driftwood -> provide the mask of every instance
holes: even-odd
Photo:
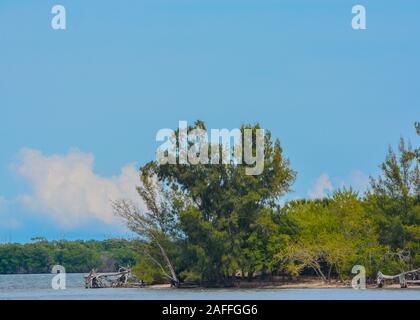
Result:
[[[399,274],[391,276],[382,274],[381,272],[378,272],[377,277],[377,286],[381,288],[385,286],[385,281],[399,282],[401,288],[407,288],[409,283],[410,284],[420,284],[420,269],[415,269],[417,270],[406,271],[408,272],[403,272]]]
[[[88,275],[84,277],[85,279],[85,288],[99,288],[118,287],[122,287],[126,285],[128,281],[128,279],[131,275],[131,268],[119,268],[118,272],[106,273],[98,273],[93,269]]]

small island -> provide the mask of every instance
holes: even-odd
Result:
[[[115,239],[100,241],[50,241],[41,237],[34,238],[31,244],[0,244],[0,273],[48,273],[55,264],[65,266],[67,272],[89,273],[86,288],[114,286],[160,288],[164,287],[185,288],[342,288],[351,287],[354,279],[368,287],[415,288],[420,282],[420,188],[419,149],[414,149],[402,138],[396,152],[391,147],[381,165],[379,177],[370,177],[370,186],[364,195],[344,187],[321,199],[305,199],[281,200],[291,189],[297,175],[284,153],[279,140],[273,140],[270,132],[266,132],[263,140],[264,168],[261,174],[248,174],[246,169],[249,164],[236,162],[220,163],[177,164],[150,162],[140,168],[138,188],[139,204],[122,198],[111,201],[114,212],[138,238],[129,240]],[[198,121],[187,130],[206,130],[204,122]],[[241,131],[250,130],[255,133],[261,127],[257,125],[242,125]],[[224,145],[206,146],[209,152],[213,149],[223,150]],[[254,140],[253,149],[258,147]]]

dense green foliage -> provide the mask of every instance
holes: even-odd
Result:
[[[330,198],[312,200],[293,200],[280,207],[278,199],[289,191],[296,175],[283,153],[279,141],[272,141],[270,133],[266,133],[264,150],[265,158],[264,172],[260,175],[252,176],[245,174],[246,165],[232,162],[228,164],[173,165],[150,162],[141,169],[143,187],[148,192],[139,192],[142,198],[158,189],[161,197],[148,197],[146,203],[149,210],[145,212],[128,211],[124,213],[123,206],[118,214],[132,222],[129,227],[147,240],[147,247],[137,264],[140,276],[158,281],[167,276],[171,281],[224,282],[239,277],[267,276],[280,274],[292,277],[302,275],[316,275],[325,280],[333,278],[347,279],[353,277],[351,270],[354,265],[363,265],[372,279],[379,270],[388,273],[394,273],[420,266],[420,195],[419,150],[414,150],[402,140],[397,154],[390,148],[385,160],[380,167],[381,173],[379,177],[371,179],[370,187],[365,194],[359,194],[350,189],[337,190]],[[204,123],[199,121],[188,130],[205,128]],[[171,276],[169,271],[174,269],[177,276]],[[258,129],[259,125],[241,128]],[[148,219],[138,218],[147,215]],[[179,195],[170,197],[170,193]]]
[[[0,244],[0,274],[25,273],[50,273],[52,266],[57,264],[65,267],[67,272],[88,272],[94,268],[99,271],[114,271],[121,266],[134,265],[136,260],[136,253],[139,242],[115,239],[100,241],[50,241],[38,238],[33,243],[23,244]]]
[[[134,270],[138,277],[147,282],[163,282],[169,280],[176,286],[181,282],[222,283],[238,278],[269,277],[273,275],[296,277],[303,275],[317,276],[324,280],[335,278],[343,280],[353,277],[352,266],[363,265],[372,280],[378,271],[390,274],[420,267],[420,192],[419,149],[414,149],[402,139],[397,152],[390,148],[384,162],[380,166],[381,172],[378,177],[371,177],[370,186],[363,195],[351,189],[338,189],[328,198],[311,200],[303,199],[290,201],[281,206],[279,199],[290,190],[296,176],[283,152],[279,141],[273,141],[270,133],[266,132],[264,143],[264,172],[259,175],[246,175],[247,164],[232,161],[228,163],[187,165],[160,165],[153,160],[141,168],[138,192],[147,209],[140,209],[130,201],[120,200],[113,203],[115,213],[125,220],[129,229],[137,233],[143,241],[106,240],[102,241],[48,242],[42,239],[27,245],[13,244],[0,245],[0,273],[49,272],[53,264],[61,264],[70,272],[86,272],[93,268],[104,271],[136,263]],[[199,121],[191,129],[205,129],[204,123]],[[256,126],[243,126],[242,129],[260,129]],[[223,149],[218,144],[210,148]]]

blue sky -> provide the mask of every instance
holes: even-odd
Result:
[[[417,146],[413,122],[420,119],[420,40],[420,1],[358,1],[367,9],[367,30],[354,31],[351,27],[353,1],[178,0],[122,1],[22,1],[3,0],[0,7],[0,241],[27,241],[34,236],[45,236],[52,239],[102,238],[128,234],[108,213],[106,197],[126,195],[129,184],[135,180],[135,168],[155,158],[155,133],[162,128],[176,128],[179,120],[204,120],[210,128],[236,128],[242,124],[259,122],[281,140],[285,151],[298,175],[291,198],[327,194],[344,183],[363,190],[368,175],[376,175],[389,144],[396,145],[401,134]],[[67,12],[67,30],[51,29],[51,7],[56,4],[64,5]]]

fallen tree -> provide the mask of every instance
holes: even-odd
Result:
[[[384,287],[385,283],[385,281],[399,282],[401,288],[407,288],[409,283],[410,284],[414,284],[416,285],[420,284],[420,269],[415,269],[417,270],[406,271],[408,272],[403,272],[399,274],[390,276],[391,275],[384,275],[383,273],[379,272],[378,271],[377,280],[377,286],[380,288]]]
[[[118,272],[104,273],[98,273],[94,270],[90,270],[92,271],[85,277],[85,288],[97,288],[118,287],[122,287],[126,285],[128,281],[128,279],[131,274],[131,268],[120,268]]]

